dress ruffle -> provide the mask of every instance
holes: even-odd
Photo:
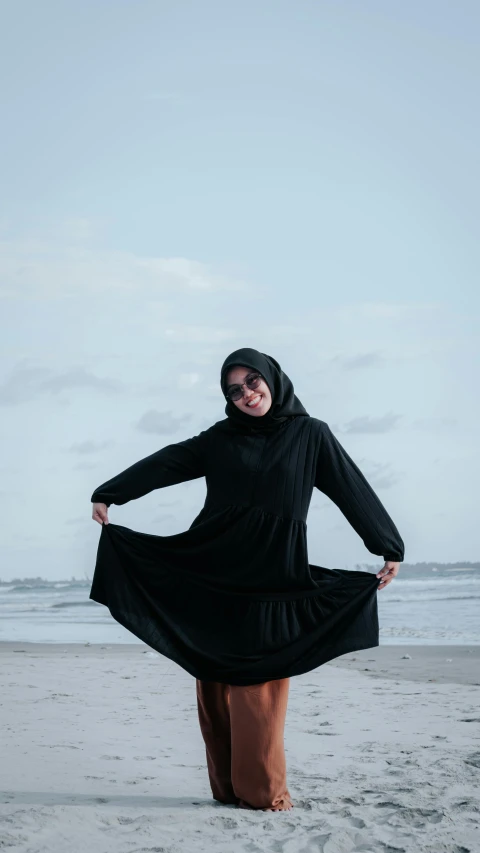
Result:
[[[182,533],[164,537],[140,533],[112,523],[102,526],[90,598],[106,606],[117,621],[152,648],[181,666],[195,678],[238,685],[251,684],[302,674],[342,654],[380,645],[376,593],[380,580],[369,572],[332,569],[308,564],[309,587],[282,589],[282,577],[275,587],[261,588],[244,577],[242,586],[231,573],[219,574],[217,554],[223,549],[211,549],[212,562],[208,560],[210,533],[208,519]],[[237,515],[242,525],[253,518],[258,532],[258,513],[245,513],[245,508],[238,508]],[[218,537],[224,527],[217,513],[210,518]],[[224,512],[225,529],[232,533],[232,507]],[[195,563],[191,563],[191,551],[195,552]],[[280,537],[277,523],[274,537]],[[292,523],[284,521],[288,532]]]

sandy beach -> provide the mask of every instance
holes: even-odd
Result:
[[[194,678],[144,645],[89,645],[0,643],[1,684],[0,848],[29,853],[155,851],[161,853],[263,851],[286,853],[476,853],[480,850],[480,690],[480,646],[383,646],[344,656],[310,673],[292,679],[285,737],[289,787],[296,807],[289,813],[250,812],[214,803],[208,783],[203,742],[198,728]]]

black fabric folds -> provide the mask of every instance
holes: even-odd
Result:
[[[186,531],[168,536],[144,534],[114,523],[102,525],[90,598],[108,607],[113,617],[140,639],[199,679],[234,684],[254,684],[304,673],[344,653],[379,645],[376,576],[368,572],[326,568],[309,563],[306,520],[314,487],[320,490],[338,507],[371,553],[393,560],[404,560],[404,545],[396,527],[366,479],[324,421],[309,416],[295,396],[291,382],[272,358],[248,349],[235,351],[223,364],[221,382],[229,366],[237,363],[261,371],[272,392],[274,419],[267,430],[251,429],[228,410],[226,418],[191,438],[164,447],[136,463],[95,490],[91,501],[121,505],[154,490],[205,476],[207,489],[204,506]],[[251,421],[264,421],[242,412]]]

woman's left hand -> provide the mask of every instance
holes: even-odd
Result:
[[[381,583],[378,585],[377,590],[380,590],[386,587],[393,579],[398,573],[400,566],[400,562],[386,561],[384,566],[375,577],[382,578]]]

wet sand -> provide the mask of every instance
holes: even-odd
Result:
[[[465,646],[445,645],[432,646],[418,645],[407,646],[402,645],[394,646],[386,645],[345,655],[330,663],[350,669],[354,669],[384,678],[405,679],[420,682],[466,684],[480,686],[480,645]]]

